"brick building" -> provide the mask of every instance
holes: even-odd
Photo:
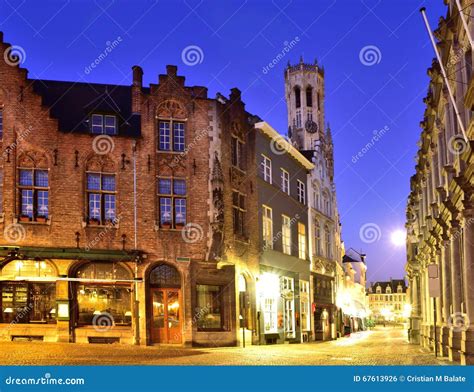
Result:
[[[6,55],[0,63],[0,124],[2,136],[1,228],[5,234],[0,240],[1,339],[28,337],[42,340],[81,342],[106,341],[141,344],[165,343],[215,345],[235,345],[239,340],[238,325],[241,315],[250,329],[255,330],[255,276],[258,265],[258,226],[246,217],[246,210],[256,210],[255,179],[245,171],[254,165],[255,130],[237,89],[233,89],[229,97],[208,98],[206,87],[187,86],[175,66],[168,66],[165,75],[159,75],[158,82],[143,87],[141,67],[134,66],[132,85],[124,86],[28,79],[27,71]],[[8,54],[10,47],[0,34],[0,52]]]

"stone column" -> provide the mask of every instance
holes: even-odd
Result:
[[[450,259],[450,243],[449,236],[443,236],[441,252],[442,288],[442,299],[443,303],[442,314],[442,329],[441,340],[443,356],[449,356],[449,331],[450,329],[448,321],[450,317],[450,307],[452,302],[451,295],[452,293]]]
[[[474,204],[470,203],[469,205],[465,205],[465,209],[463,213],[464,219],[463,246],[464,256],[463,261],[464,297],[464,304],[465,314],[463,318],[464,327],[462,332],[461,351],[461,364],[466,365],[474,365],[474,276]]]
[[[450,361],[457,361],[460,359],[460,355],[459,351],[461,347],[461,333],[458,328],[453,327],[453,314],[461,314],[461,309],[462,293],[460,281],[461,271],[460,239],[461,235],[459,221],[453,220],[451,223],[451,268],[452,296],[452,305],[451,314],[448,320],[450,325],[449,342],[449,351],[448,353]]]
[[[420,307],[419,276],[419,272],[417,271],[412,274],[410,282],[411,284],[411,303],[412,307],[411,318],[410,342],[416,344],[420,344]]]

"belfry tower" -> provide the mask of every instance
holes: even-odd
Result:
[[[333,148],[331,132],[328,125],[325,124],[324,100],[324,69],[318,65],[316,60],[313,64],[304,63],[302,56],[299,63],[295,65],[288,64],[285,70],[285,95],[287,104],[288,118],[288,135],[292,143],[298,150],[303,151],[311,150],[316,151],[323,156],[330,176],[333,177]]]
[[[302,57],[297,65],[288,65],[285,71],[285,93],[288,111],[289,136],[295,147],[301,150],[315,150],[316,142],[324,137],[324,70],[319,67],[317,63],[311,64],[304,63]]]

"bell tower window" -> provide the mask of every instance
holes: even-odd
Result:
[[[308,107],[312,107],[312,87],[308,86],[306,90],[306,106]]]
[[[301,106],[301,91],[299,87],[295,87],[294,91],[295,93],[295,106],[296,108],[300,108]]]

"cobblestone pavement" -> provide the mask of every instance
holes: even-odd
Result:
[[[121,345],[78,344],[31,342],[0,342],[0,364],[4,365],[112,365],[116,364],[129,365],[137,364],[150,365],[297,365],[412,365],[449,364],[448,360],[436,360],[433,354],[416,345],[411,345],[406,342],[406,331],[400,328],[384,328],[380,327],[372,331],[355,333],[350,337],[342,338],[336,341],[313,343],[264,346],[252,346],[244,348],[180,348],[159,346],[141,347]]]

